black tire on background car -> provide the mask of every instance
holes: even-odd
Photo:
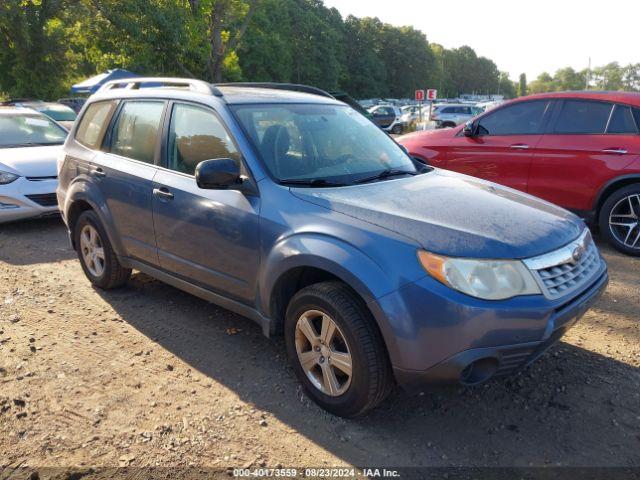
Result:
[[[395,134],[400,134],[403,132],[403,128],[402,125],[397,124],[392,127],[392,133]]]
[[[640,256],[640,184],[633,184],[616,191],[607,198],[600,211],[599,218],[599,224],[600,232],[611,245],[618,250],[624,253],[635,256]]]
[[[80,215],[74,227],[74,240],[79,259],[84,272],[93,285],[106,290],[116,288],[125,284],[131,276],[131,269],[123,268],[120,264],[112,248],[105,230],[96,214],[92,210],[87,210]]]
[[[363,301],[345,284],[335,281],[314,284],[301,290],[293,297],[288,306],[285,319],[285,340],[289,359],[296,374],[308,396],[324,409],[336,415],[350,417],[362,415],[376,406],[387,396],[393,386],[392,372],[383,341],[372,317]]]

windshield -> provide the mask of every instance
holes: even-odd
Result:
[[[279,105],[239,105],[234,108],[234,112],[259,153],[272,176],[284,184],[288,179],[300,184],[306,181],[316,184],[352,184],[384,172],[415,174],[417,170],[412,160],[392,139],[365,117],[348,106],[336,105]]]
[[[67,132],[45,116],[33,113],[35,114],[0,114],[0,148],[45,145],[53,145],[62,144],[66,138]]]
[[[38,110],[56,121],[68,121],[72,122],[76,120],[77,114],[72,109],[60,106],[61,107],[50,107]]]

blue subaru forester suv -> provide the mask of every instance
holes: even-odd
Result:
[[[84,272],[96,287],[107,289],[124,285],[134,269],[257,321],[266,335],[283,334],[291,364],[308,395],[323,408],[341,416],[358,416],[380,403],[395,383],[410,386],[451,382],[472,385],[518,370],[539,356],[583,315],[604,289],[608,280],[606,266],[582,221],[565,210],[525,194],[481,180],[420,165],[366,117],[322,91],[297,85],[214,85],[191,79],[139,78],[108,83],[88,101],[67,140],[59,164],[59,203]]]

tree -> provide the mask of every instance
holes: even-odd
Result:
[[[526,96],[527,94],[527,82],[526,75],[525,73],[521,73],[519,77],[519,80],[517,94],[519,97],[522,96]]]
[[[66,64],[65,53],[66,33],[62,20],[65,10],[71,7],[72,2],[63,0],[3,0],[0,5],[0,91],[6,91],[12,95],[43,97],[52,97],[60,92],[66,78]]]

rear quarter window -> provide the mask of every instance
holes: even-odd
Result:
[[[607,134],[637,134],[638,132],[636,124],[630,107],[622,105],[616,105],[608,125],[607,130]]]
[[[90,105],[85,112],[77,128],[75,138],[78,142],[87,147],[93,149],[99,149],[104,135],[112,115],[116,108],[117,104],[117,100],[96,102]]]

